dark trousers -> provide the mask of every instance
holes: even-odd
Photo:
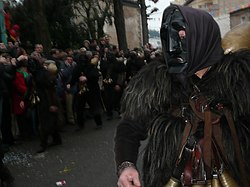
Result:
[[[39,108],[39,114],[38,112],[39,118],[39,126],[40,142],[41,142],[40,144],[43,149],[46,149],[48,145],[49,136],[53,137],[52,138],[52,144],[61,144],[62,142],[61,136],[59,132],[58,121],[59,123],[59,113],[57,112],[51,112],[44,110],[44,109],[46,105],[45,106],[41,106],[41,108]]]
[[[16,120],[18,127],[21,139],[30,139],[32,137],[33,133],[33,127],[30,125],[32,125],[28,119],[27,112],[26,112],[22,114],[17,114],[16,116]]]
[[[13,145],[14,140],[12,132],[12,122],[11,111],[9,99],[4,98],[3,100],[2,98],[2,112],[0,120],[1,119],[0,123],[1,125],[2,140],[3,144]]]
[[[104,101],[106,109],[107,116],[109,117],[113,116],[114,104],[115,94],[113,85],[105,85],[104,88],[104,92],[103,97],[104,95]]]
[[[120,108],[122,95],[123,93],[123,89],[119,90],[121,91],[115,91],[114,94],[114,110],[118,112],[119,114],[120,112]]]
[[[88,104],[90,113],[93,117],[94,120],[96,124],[96,126],[100,126],[102,125],[102,121],[101,114],[102,109],[100,97],[100,94],[101,93],[88,91],[82,94],[76,94],[75,98],[74,103],[76,109],[77,119],[77,123],[79,127],[83,127],[87,116],[86,110],[87,112],[86,105],[87,104]]]
[[[60,136],[59,132],[55,131],[51,134],[50,134],[46,132],[41,132],[40,135],[41,147],[45,149],[47,148],[48,144],[48,140],[50,135],[52,136],[52,140],[53,142],[51,143],[60,144],[62,143],[61,134]]]

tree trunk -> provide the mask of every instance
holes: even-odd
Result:
[[[142,27],[143,39],[143,45],[144,45],[149,42],[148,33],[149,33],[148,29],[147,18],[146,7],[145,0],[140,0],[141,10]]]
[[[97,19],[97,38],[100,38],[104,36],[104,32],[103,29],[105,22],[103,19],[99,19],[98,21]]]
[[[123,50],[125,53],[128,49],[127,44],[127,40],[126,33],[125,24],[123,8],[122,0],[113,0],[114,6],[114,20],[117,36],[118,41],[119,49]]]
[[[44,47],[45,50],[49,50],[51,47],[51,39],[49,30],[48,25],[47,19],[45,13],[45,1],[43,0],[35,0],[37,1],[32,0],[28,0],[29,4],[29,10],[32,15],[33,15],[33,20],[35,35],[36,41],[37,43],[41,43]]]

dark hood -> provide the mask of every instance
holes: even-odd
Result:
[[[218,25],[210,14],[202,10],[196,9],[190,7],[175,5],[171,5],[164,10],[163,17],[163,23],[166,17],[170,14],[173,9],[178,8],[182,14],[186,22],[186,35],[187,51],[188,55],[187,58],[188,62],[188,66],[185,72],[186,76],[190,76],[199,70],[213,65],[220,62],[223,55],[223,50],[221,46],[221,39],[220,30]]]

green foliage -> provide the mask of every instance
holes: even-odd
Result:
[[[41,39],[45,38],[49,38],[52,42],[46,46],[57,47],[63,49],[71,47],[80,47],[84,39],[93,38],[97,38],[104,35],[103,28],[104,24],[111,21],[112,14],[110,10],[111,10],[111,4],[109,0],[104,0],[100,1],[94,0],[23,0],[22,3],[15,4],[11,9],[12,20],[12,24],[19,24],[21,27],[21,40],[24,44],[28,41],[34,45],[36,43],[42,43]],[[45,27],[48,29],[48,33],[42,32],[38,34],[37,29],[41,29]],[[44,15],[46,22],[42,21],[42,19],[40,23],[44,23],[44,25],[40,25],[36,22],[41,18],[41,20]],[[41,35],[50,35],[48,36],[38,36]],[[40,6],[35,6],[39,3]]]
[[[74,14],[72,5],[73,1],[71,0],[59,0],[55,1],[47,0],[45,11],[45,14],[47,18],[48,24],[49,29],[53,46],[64,49],[70,47],[80,45],[79,43],[83,38],[83,36],[74,21],[75,14],[74,16]]]

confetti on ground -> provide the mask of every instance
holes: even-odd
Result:
[[[5,152],[4,158],[3,160],[4,164],[8,164],[11,165],[16,166],[31,167],[32,165],[31,160],[32,162],[32,157],[34,157],[30,154],[32,153],[26,152],[27,153],[23,152],[7,152],[6,154]]]
[[[45,158],[45,157],[47,153],[48,152],[44,152],[42,153],[37,154],[33,157],[36,159],[40,159]]]
[[[57,186],[62,186],[66,184],[66,181],[65,180],[62,180],[57,182],[56,183]]]
[[[58,172],[62,174],[63,173],[67,173],[71,171],[71,169],[67,167],[66,167],[61,171]]]

